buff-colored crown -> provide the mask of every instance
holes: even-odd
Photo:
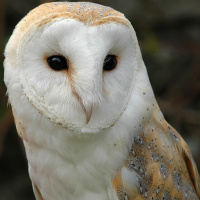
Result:
[[[100,25],[106,23],[120,23],[126,26],[131,26],[130,22],[127,20],[123,14],[109,7],[103,6],[98,4],[86,2],[55,2],[53,3],[49,3],[43,4],[37,7],[31,11],[19,22],[14,31],[7,45],[6,52],[9,48],[9,53],[16,53],[16,49],[18,48],[18,45],[25,35],[31,33],[36,29],[45,25],[49,23],[52,23],[58,20],[67,19],[73,19],[82,22],[87,25],[93,26]]]
[[[71,18],[82,22],[86,24],[93,25],[99,25],[99,24],[112,22],[113,23],[122,23],[126,25],[130,24],[129,23],[127,19],[125,18],[123,14],[109,7],[104,6],[97,4],[86,2],[58,2],[56,3],[49,3],[43,4],[34,9],[27,14],[20,23],[20,25],[19,23],[20,29],[25,29],[29,28],[32,24],[43,25],[47,23],[52,21],[53,19],[64,18]]]

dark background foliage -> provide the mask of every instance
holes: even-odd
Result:
[[[162,111],[170,124],[176,128],[188,144],[192,152],[198,167],[200,170],[200,67],[200,0],[169,0],[165,1],[157,0],[95,0],[92,2],[103,4],[114,8],[124,13],[127,18],[131,21],[136,31],[143,56],[155,94]],[[33,8],[44,2],[49,2],[51,1],[27,0],[0,0],[0,91],[0,200],[9,200],[34,199],[30,182],[27,171],[27,163],[24,152],[22,143],[17,135],[10,107],[7,107],[7,97],[5,96],[6,90],[3,80],[3,50],[15,26],[22,17]]]

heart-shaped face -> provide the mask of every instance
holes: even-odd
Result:
[[[42,18],[37,18],[34,20],[30,17],[43,9],[38,7],[27,16],[19,25],[17,30],[24,29],[20,36],[19,41],[16,45],[16,58],[17,62],[15,67],[17,68],[21,86],[24,94],[35,108],[44,116],[53,122],[73,130],[81,131],[86,130],[90,132],[97,132],[114,124],[126,108],[129,99],[134,85],[135,74],[138,67],[138,51],[137,40],[134,31],[129,22],[122,14],[110,8],[93,4],[89,4],[87,11],[87,4],[59,3],[55,5],[54,12],[49,8],[49,13]],[[78,15],[79,9],[83,14],[82,18]],[[31,19],[32,24],[26,22],[27,19]],[[90,11],[94,15],[89,15]],[[59,14],[56,8],[60,10]]]

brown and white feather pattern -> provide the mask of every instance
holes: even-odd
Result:
[[[135,200],[133,199],[141,200],[145,199],[152,200],[198,200],[200,197],[200,185],[199,176],[196,165],[189,150],[187,145],[180,135],[176,131],[176,130],[167,123],[164,118],[158,117],[160,111],[157,104],[152,104],[154,108],[150,119],[144,119],[144,121],[139,132],[134,136],[134,140],[128,157],[123,167],[119,169],[115,177],[112,181],[113,186],[118,194],[119,200]],[[130,178],[132,174],[136,175],[137,179],[136,184],[131,184]]]

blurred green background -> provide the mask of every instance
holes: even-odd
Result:
[[[200,0],[169,0],[165,1],[157,0],[95,0],[93,2],[109,6],[124,13],[127,18],[131,21],[137,34],[142,53],[157,100],[167,120],[182,136],[188,144],[192,152],[198,167],[200,170],[200,73]],[[24,154],[23,145],[16,132],[10,107],[7,106],[6,88],[3,82],[3,52],[6,44],[15,26],[22,17],[33,8],[44,2],[49,2],[51,1],[27,0],[0,0],[0,61],[1,65],[0,72],[0,170],[0,200],[11,200],[34,199],[30,182],[27,170],[27,162]]]

